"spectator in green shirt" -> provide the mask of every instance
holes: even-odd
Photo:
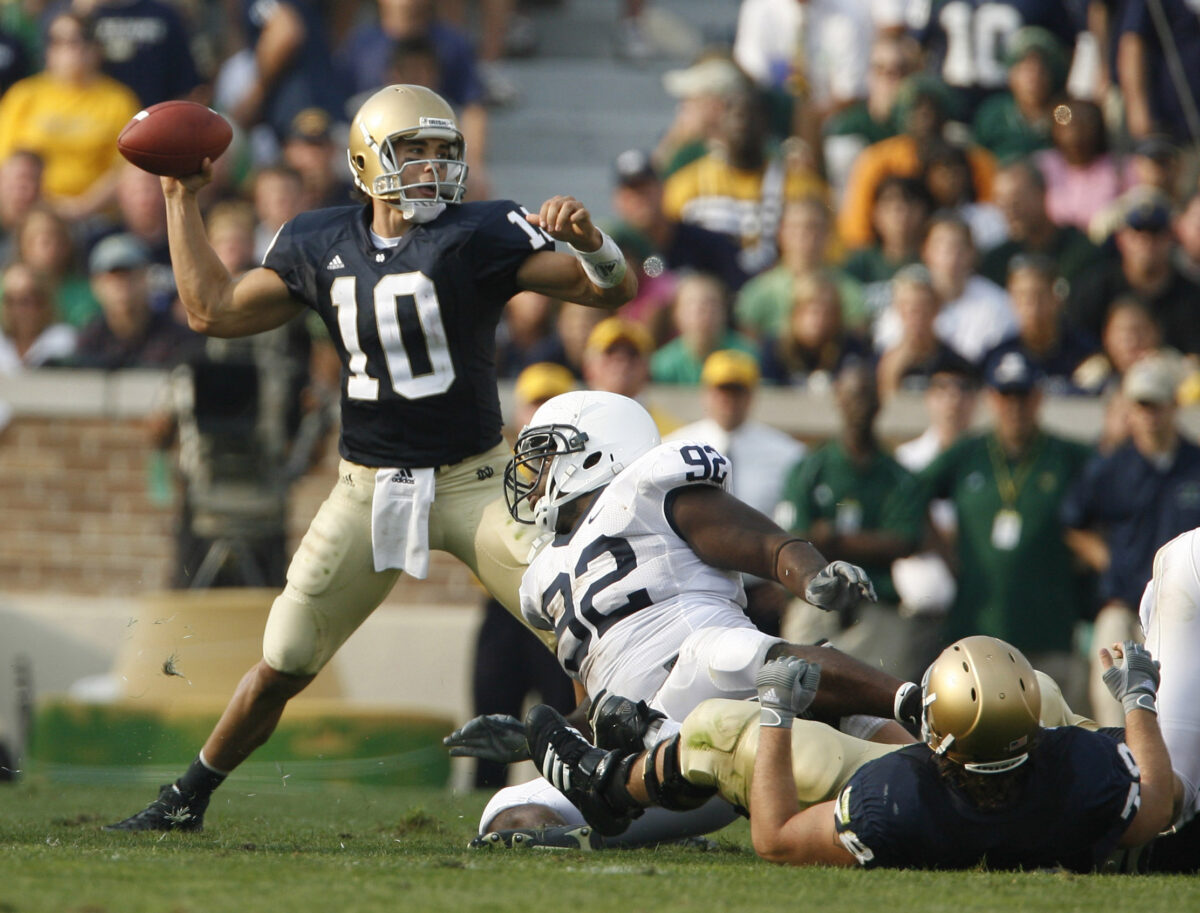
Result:
[[[878,603],[860,603],[844,616],[832,616],[801,602],[794,603],[785,623],[783,637],[808,643],[826,636],[835,647],[901,677],[916,681],[931,657],[937,654],[938,619],[934,617],[901,617],[890,569],[892,562],[915,552],[924,530],[923,507],[916,479],[884,450],[874,431],[880,406],[874,373],[867,361],[848,362],[835,379],[834,400],[841,418],[840,435],[803,459],[790,473],[774,519],[784,528],[812,542],[830,560],[843,560],[858,564],[870,575],[878,595]]]
[[[716,350],[733,349],[745,352],[757,358],[758,347],[753,340],[729,328],[729,294],[723,283],[711,274],[693,273],[684,276],[677,287],[673,311],[674,323],[679,335],[654,353],[650,361],[651,378],[657,383],[699,385],[705,359]]]
[[[1068,69],[1068,59],[1060,41],[1048,30],[1035,26],[1027,26],[1014,33],[1008,49],[1008,91],[993,95],[980,106],[973,122],[973,131],[977,142],[992,152],[1001,161],[1051,147],[1052,112],[1057,98],[1065,86]]]
[[[1040,425],[1042,394],[1036,369],[1021,351],[1009,351],[985,363],[986,399],[994,420],[993,430],[965,438],[941,454],[919,475],[928,497],[948,499],[954,506],[958,530],[955,551],[958,593],[946,619],[943,642],[947,644],[968,633],[987,634],[1010,641],[1059,683],[1071,706],[1086,706],[1086,663],[1073,650],[1074,630],[1084,611],[1087,579],[1078,568],[1066,543],[1059,507],[1092,451],[1087,445],[1048,434]]]

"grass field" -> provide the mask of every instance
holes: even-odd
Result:
[[[108,834],[99,827],[133,812],[155,794],[154,785],[79,785],[39,778],[37,774],[0,789],[0,913],[289,913],[449,911],[536,911],[540,913],[587,911],[868,911],[1114,911],[1178,913],[1200,909],[1200,879],[1181,876],[1078,876],[1052,872],[951,874],[782,869],[758,861],[749,846],[748,827],[741,821],[719,835],[716,852],[676,847],[591,853],[558,851],[472,851],[465,848],[486,797],[482,794],[455,795],[439,789],[244,781],[235,777],[216,795],[202,834]]]

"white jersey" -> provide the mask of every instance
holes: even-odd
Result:
[[[677,441],[659,445],[626,468],[601,492],[572,534],[557,536],[537,554],[524,574],[520,590],[521,611],[533,627],[556,632],[559,658],[564,669],[594,694],[601,688],[628,687],[634,675],[651,694],[666,679],[684,638],[692,631],[710,627],[751,626],[744,614],[745,597],[740,574],[706,565],[680,536],[669,520],[669,504],[677,492],[690,486],[706,485],[728,490],[729,463],[714,447],[697,441]]]
[[[1161,681],[1158,691],[1159,723],[1175,772],[1184,785],[1184,804],[1177,824],[1184,824],[1200,813],[1200,714],[1195,699],[1200,692],[1200,664],[1195,660],[1200,649],[1200,529],[1194,529],[1174,538],[1157,551],[1153,564],[1153,575],[1144,592],[1139,611],[1146,646],[1161,665]]]

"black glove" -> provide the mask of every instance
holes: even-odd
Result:
[[[489,714],[475,717],[443,739],[443,744],[449,747],[449,755],[457,757],[473,757],[505,764],[528,760],[530,755],[523,723],[510,715],[500,714]]]

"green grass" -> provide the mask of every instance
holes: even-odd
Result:
[[[436,789],[231,779],[216,796],[202,834],[108,834],[99,827],[139,809],[156,792],[153,785],[63,783],[34,774],[16,785],[0,787],[0,913],[294,913],[512,910],[533,913],[772,910],[871,913],[918,911],[1121,911],[1172,913],[1200,909],[1200,879],[1181,876],[1079,876],[1056,873],[935,873],[779,869],[754,858],[745,822],[739,822],[720,835],[716,853],[680,848],[592,853],[553,851],[467,851],[485,794],[455,795]]]

